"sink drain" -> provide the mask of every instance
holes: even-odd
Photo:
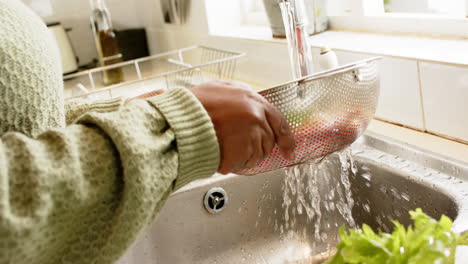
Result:
[[[205,194],[204,199],[204,203],[205,209],[209,212],[213,214],[217,214],[223,211],[225,207],[228,203],[228,198],[227,194],[225,190],[221,188],[212,188]]]

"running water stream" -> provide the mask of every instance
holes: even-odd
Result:
[[[338,159],[333,155],[325,158],[319,162],[308,162],[285,169],[285,176],[282,188],[283,198],[284,221],[279,225],[275,224],[279,229],[281,236],[287,239],[297,239],[307,242],[307,233],[313,230],[313,238],[311,249],[312,255],[321,253],[322,249],[316,249],[316,243],[327,244],[327,251],[334,248],[333,239],[328,239],[330,235],[336,236],[337,227],[343,224],[351,228],[355,228],[356,224],[352,214],[354,203],[351,190],[350,174],[357,175],[357,168],[351,155],[351,151],[349,148],[338,153]],[[306,30],[307,20],[305,16],[303,0],[283,0],[280,4],[287,37],[293,75],[297,78],[312,74],[310,46],[308,44],[308,35]],[[330,219],[330,215],[342,216],[342,219]],[[333,214],[336,210],[338,213]]]
[[[320,162],[311,162],[305,163],[291,167],[285,169],[285,176],[282,188],[283,194],[284,224],[279,226],[280,233],[285,239],[298,238],[307,241],[307,230],[313,230],[314,241],[312,245],[311,251],[317,254],[322,253],[315,249],[315,243],[319,243],[327,242],[330,235],[329,230],[336,230],[336,227],[342,224],[352,228],[357,227],[352,214],[354,203],[351,191],[350,175],[357,175],[357,168],[351,155],[351,150],[347,149],[338,153],[338,159],[333,155]],[[325,218],[335,210],[337,210],[342,219],[335,221]],[[329,244],[327,250],[333,249],[335,245]],[[333,166],[338,162],[341,166]],[[298,228],[303,225],[303,229]],[[305,218],[306,224],[303,224]]]

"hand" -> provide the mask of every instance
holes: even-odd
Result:
[[[199,100],[207,111],[211,118],[215,128],[220,146],[221,156],[221,160],[219,172],[223,174],[231,173],[237,173],[247,168],[254,168],[269,155],[276,143],[278,145],[282,154],[285,158],[290,160],[294,159],[294,154],[295,142],[287,122],[282,114],[264,98],[252,90],[248,85],[237,82],[217,81],[207,83],[194,87],[191,91]]]

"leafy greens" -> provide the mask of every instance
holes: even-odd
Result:
[[[414,224],[406,228],[397,221],[392,221],[395,226],[394,230],[391,234],[382,232],[375,233],[370,226],[364,224],[361,229],[352,229],[347,232],[342,226],[340,232],[341,241],[337,247],[337,252],[333,258],[329,260],[326,264],[454,264],[456,247],[460,245],[468,245],[468,232],[462,235],[456,234],[451,230],[453,222],[448,218],[444,214],[438,222],[424,213],[419,209],[409,213]]]

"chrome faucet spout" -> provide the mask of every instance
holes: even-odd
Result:
[[[296,79],[310,75],[314,72],[311,50],[308,39],[309,35],[307,31],[307,27],[309,23],[305,9],[304,0],[281,0],[280,5],[284,22],[286,35],[288,42],[289,51],[293,77]]]

